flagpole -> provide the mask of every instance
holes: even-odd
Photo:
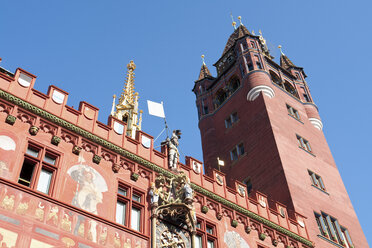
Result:
[[[166,120],[166,118],[164,114],[164,121],[167,137],[168,138],[169,138],[168,127]],[[162,100],[161,103],[163,107],[164,110],[164,105]]]

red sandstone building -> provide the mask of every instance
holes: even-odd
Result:
[[[294,248],[325,247],[368,247],[321,130],[322,125],[306,84],[302,68],[296,67],[283,54],[280,66],[273,62],[262,37],[250,34],[242,25],[231,36],[220,60],[216,63],[218,75],[215,79],[204,64],[194,88],[197,97],[206,173],[201,162],[191,157],[186,158],[185,164],[177,163],[177,169],[169,169],[170,145],[159,151],[154,149],[152,136],[141,131],[141,113],[138,109],[137,95],[133,90],[134,63],[128,64],[128,74],[126,87],[117,104],[114,96],[113,110],[106,124],[97,121],[99,109],[85,102],[80,103],[79,110],[67,105],[68,93],[52,85],[46,94],[35,90],[36,76],[19,68],[13,73],[0,67],[0,247],[88,247],[143,248],[149,247],[180,248],[248,248],[290,247]],[[225,161],[223,173],[217,170],[217,157]]]

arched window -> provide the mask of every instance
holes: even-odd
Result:
[[[223,103],[226,99],[228,95],[228,91],[227,93],[224,89],[219,89],[216,93],[215,100],[217,107]]]
[[[277,74],[270,70],[270,73],[269,71],[271,78],[272,82],[282,87],[283,87],[282,84],[281,80]]]
[[[239,87],[240,86],[240,82],[238,78],[233,78],[230,82],[230,87],[229,87],[231,91],[231,93],[235,92]]]
[[[285,81],[284,84],[284,89],[288,92],[294,96],[298,98],[298,94],[296,90],[292,84],[291,84],[287,81]]]

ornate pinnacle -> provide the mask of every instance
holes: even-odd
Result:
[[[128,65],[127,63],[127,69],[128,69],[127,73],[126,82],[124,89],[121,95],[119,100],[119,104],[122,104],[125,99],[129,104],[133,104],[134,102],[134,80],[135,76],[134,70],[136,69],[136,65],[134,63],[132,59]]]

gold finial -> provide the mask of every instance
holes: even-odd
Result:
[[[281,55],[285,55],[282,50],[282,46],[280,45],[277,47],[280,49]]]
[[[127,64],[127,69],[129,70],[133,70],[132,71],[136,69],[136,65],[134,63],[132,59],[128,65]]]
[[[259,28],[259,32],[260,36],[262,36],[262,32]]]
[[[114,93],[113,98],[116,99],[116,94],[115,95]]]
[[[253,29],[251,33],[254,35],[255,35],[255,33]]]
[[[244,26],[241,19],[242,19],[241,16],[238,16],[238,19],[240,23],[240,25],[243,25]]]
[[[236,29],[236,22],[234,20],[232,13],[230,13],[230,14],[232,21],[232,25],[234,28],[235,31]]]
[[[205,58],[204,54],[202,55],[201,56],[203,64],[203,65],[207,65],[205,63],[204,56]]]
[[[138,111],[142,114],[143,112],[143,110]]]

